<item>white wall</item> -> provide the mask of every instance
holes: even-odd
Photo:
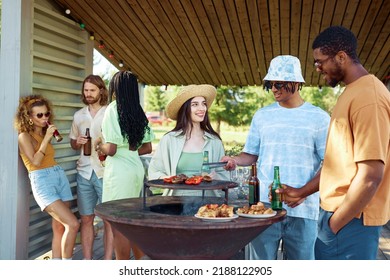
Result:
[[[0,259],[23,259],[27,254],[27,249],[25,245],[28,239],[29,191],[25,168],[19,158],[18,151],[17,134],[13,127],[13,119],[20,95],[26,92],[30,92],[31,78],[30,48],[31,34],[31,0],[2,0],[2,33],[0,63],[0,121],[0,145],[1,149],[0,166]]]

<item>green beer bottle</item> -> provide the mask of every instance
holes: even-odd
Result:
[[[209,153],[208,151],[204,151],[203,156],[203,162],[201,171],[201,175],[206,175],[210,174],[210,170],[211,171],[209,166],[207,165],[203,165],[209,163]]]
[[[274,210],[282,210],[282,207],[281,194],[275,192],[278,188],[282,188],[282,186],[280,180],[279,166],[274,166],[274,178],[271,190],[272,199],[271,202],[271,208]]]

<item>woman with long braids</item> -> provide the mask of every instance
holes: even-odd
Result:
[[[144,181],[144,168],[139,155],[153,152],[151,143],[154,139],[154,134],[150,127],[146,116],[140,103],[137,77],[129,71],[119,71],[113,77],[110,82],[109,89],[109,95],[116,99],[108,105],[102,123],[102,129],[103,139],[97,139],[95,142],[95,148],[98,153],[107,155],[105,163],[105,170],[103,178],[103,194],[102,201],[104,202],[121,199],[139,197]],[[106,233],[112,233],[116,259],[121,260],[129,260],[131,249],[135,258],[140,259],[144,254],[122,234],[118,231],[111,227],[109,223],[104,221]],[[106,259],[111,259],[113,256],[105,256]]]
[[[34,197],[41,210],[47,212],[52,218],[52,229],[53,233],[52,246],[52,260],[59,260],[61,259],[66,260],[72,259],[74,246],[79,227],[79,223],[77,219],[70,209],[70,203],[73,199],[72,193],[70,187],[69,182],[63,169],[57,163],[54,158],[55,151],[50,142],[56,129],[55,125],[47,125],[48,121],[52,124],[53,116],[50,104],[48,100],[39,95],[31,95],[29,96],[20,98],[19,104],[15,118],[15,127],[18,132],[18,142],[20,155],[28,172]]]

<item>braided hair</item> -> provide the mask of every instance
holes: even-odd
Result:
[[[129,71],[118,71],[111,79],[109,87],[109,95],[111,96],[115,95],[117,104],[117,110],[119,118],[119,124],[122,136],[128,140],[129,146],[130,149],[134,150],[141,146],[146,131],[150,131],[147,118],[140,103],[138,84],[137,77]]]

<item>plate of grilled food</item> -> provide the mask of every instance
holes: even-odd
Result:
[[[249,206],[245,206],[236,210],[237,215],[241,217],[250,218],[260,219],[263,218],[267,218],[275,216],[278,213],[275,211],[271,209],[273,208],[267,208],[262,202],[258,202],[257,204]]]
[[[234,207],[224,204],[220,205],[216,204],[207,204],[200,207],[195,215],[195,217],[204,220],[202,221],[215,222],[228,222],[237,218],[238,218],[238,215],[233,212]]]

